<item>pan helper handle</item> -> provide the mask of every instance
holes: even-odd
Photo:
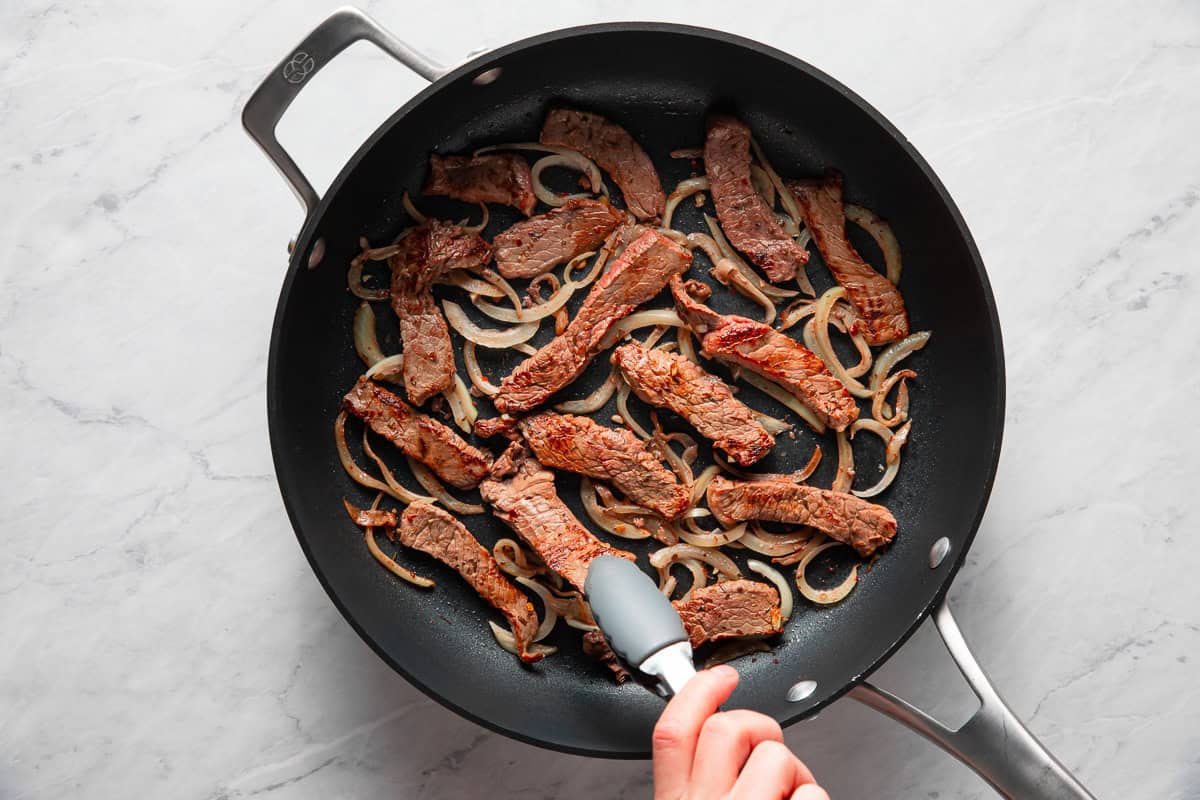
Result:
[[[672,694],[677,693],[695,674],[689,637],[676,610],[651,579],[634,562],[612,556],[600,556],[591,562],[585,585],[585,595],[594,618],[616,654],[645,673],[657,677],[661,685]]]

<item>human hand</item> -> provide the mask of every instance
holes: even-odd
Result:
[[[703,800],[721,798],[736,800],[829,800],[828,794],[817,785],[811,772],[783,743],[782,729],[775,720],[765,715],[747,710],[718,711],[719,706],[729,698],[738,681],[735,668],[723,665],[699,673],[668,703],[655,728],[653,737],[654,800]]]

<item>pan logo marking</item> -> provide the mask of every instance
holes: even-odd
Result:
[[[315,67],[315,59],[304,51],[297,51],[288,62],[284,65],[282,73],[284,79],[289,83],[298,84],[302,82],[311,74]]]

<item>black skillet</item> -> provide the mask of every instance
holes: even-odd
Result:
[[[481,725],[539,746],[600,757],[645,757],[662,700],[636,684],[615,685],[579,651],[576,631],[557,632],[558,655],[527,669],[491,641],[485,607],[455,575],[421,556],[406,557],[411,567],[438,580],[436,590],[420,590],[396,580],[371,561],[342,509],[341,498],[367,498],[340,468],[330,430],[341,397],[362,370],[351,345],[351,319],[357,303],[346,291],[345,270],[361,236],[382,244],[407,224],[398,199],[402,190],[419,188],[429,152],[460,153],[490,143],[535,140],[547,106],[555,102],[600,112],[627,128],[655,159],[667,190],[692,170],[688,162],[666,158],[669,150],[702,142],[704,113],[715,108],[731,110],[748,122],[778,169],[787,176],[813,175],[834,165],[846,175],[847,198],[889,218],[904,248],[903,289],[915,330],[934,330],[932,344],[910,361],[920,372],[911,410],[917,424],[898,483],[881,498],[899,520],[899,536],[843,604],[814,610],[803,603],[770,655],[738,662],[743,680],[733,703],[769,714],[785,725],[804,719],[846,693],[910,726],[970,765],[1007,797],[1090,797],[1016,719],[992,689],[964,643],[943,598],[979,526],[997,466],[1004,415],[1004,362],[996,309],[981,258],[955,205],[930,167],[894,127],[859,97],[806,63],[762,44],[715,31],[666,24],[622,23],[561,30],[499,48],[453,69],[442,69],[397,40],[360,12],[344,8],[319,25],[268,77],[246,105],[243,124],[289,181],[308,210],[281,292],[271,341],[267,385],[270,434],[280,488],[297,537],[319,580],[348,621],[381,657],[426,694]],[[349,44],[368,39],[433,83],[389,119],[362,145],[321,199],[274,137],[275,124],[310,77]],[[932,613],[948,648],[983,705],[970,721],[954,732],[864,680]],[[806,461],[816,438],[804,432],[762,465],[765,470],[795,469]],[[509,533],[488,514],[462,518],[485,545]],[[603,378],[608,366],[597,365],[566,393],[577,397]],[[462,216],[471,209],[451,202],[426,206],[437,214]],[[484,366],[498,378],[516,362],[511,353]],[[515,218],[494,207],[489,237]],[[571,500],[577,484],[562,475],[559,492]],[[697,230],[699,213],[691,208],[680,220]],[[728,310],[736,307],[725,290],[717,294]],[[828,283],[820,265],[809,272]],[[706,270],[699,257],[692,276]]]

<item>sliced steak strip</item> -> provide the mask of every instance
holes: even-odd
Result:
[[[513,206],[527,216],[531,215],[538,201],[533,191],[531,171],[526,161],[518,155],[509,153],[491,153],[474,156],[450,156],[430,155],[430,170],[422,194],[434,196],[447,196],[468,202],[498,203]]]
[[[716,447],[726,452],[734,463],[743,466],[751,465],[766,455],[774,445],[774,439],[757,420],[752,410],[734,397],[729,387],[719,378],[707,372],[688,358],[675,353],[649,349],[636,342],[619,347],[613,352],[612,361],[636,395],[647,404],[671,410],[683,418]]]
[[[542,404],[556,392],[573,381],[599,351],[603,338],[615,323],[658,294],[671,278],[685,271],[691,263],[691,254],[671,239],[652,230],[646,230],[631,242],[594,285],[565,331],[519,365],[503,379],[493,401],[499,413],[510,415],[530,410]]]
[[[727,527],[744,520],[758,520],[810,526],[837,540],[853,547],[862,556],[869,556],[879,547],[888,543],[896,536],[897,526],[895,518],[884,506],[874,504],[850,494],[826,490],[782,480],[735,481],[716,476],[707,489],[708,506],[719,522]]]
[[[713,200],[723,231],[733,245],[764,271],[771,282],[776,283],[792,279],[808,262],[808,252],[800,246],[784,231],[773,212],[755,189],[750,176],[751,155],[750,151],[751,133],[749,128],[737,118],[726,115],[714,115],[709,118],[703,158]]]
[[[693,648],[703,643],[736,637],[773,635],[780,632],[782,625],[779,593],[772,585],[752,580],[735,580],[717,583],[695,590],[687,600],[673,603],[683,622]]]
[[[553,109],[547,115],[541,134],[541,143],[574,149],[595,161],[613,180],[621,190],[627,208],[640,220],[648,220],[660,216],[665,208],[665,195],[651,159],[626,130],[597,114],[567,109]]]
[[[846,237],[842,190],[842,176],[838,173],[832,173],[822,180],[794,181],[788,184],[800,207],[804,220],[823,259],[835,279],[844,288],[861,321],[859,327],[868,343],[878,345],[901,339],[909,334],[909,323],[903,298],[898,289],[885,276],[866,264]]]
[[[695,299],[681,280],[672,280],[672,290],[679,313],[699,335],[704,354],[748,369],[778,384],[793,394],[836,432],[843,430],[858,417],[859,409],[852,396],[818,356],[789,337],[759,322],[738,316],[720,315]]]
[[[506,278],[531,278],[542,274],[603,243],[608,235],[624,220],[624,214],[605,201],[578,198],[569,201],[563,206],[514,225],[494,238],[493,243],[497,270]]]
[[[666,468],[635,434],[625,428],[609,428],[587,417],[545,412],[523,419],[519,424],[523,437],[540,463],[552,468],[569,470],[611,484],[631,501],[656,513],[668,520],[674,519],[684,512],[690,501],[690,488],[680,484],[673,472]]]
[[[493,514],[523,538],[551,569],[559,574],[582,592],[591,560],[601,555],[612,555],[634,560],[634,554],[614,548],[597,538],[579,522],[555,492],[554,475],[528,454],[523,445],[513,444],[497,461],[491,476],[480,485],[482,498],[491,505]]]
[[[521,660],[527,662],[539,661],[544,656],[528,652],[539,623],[530,600],[509,581],[489,551],[482,546],[462,524],[446,511],[426,503],[414,503],[404,510],[398,532],[399,538],[405,546],[425,552],[458,572],[479,595],[505,616],[513,632]]]
[[[491,457],[467,443],[447,426],[413,409],[399,397],[366,379],[360,379],[343,400],[343,409],[363,420],[375,432],[389,441],[405,454],[425,464],[440,478],[456,488],[465,489],[475,487],[488,475],[492,465]]]
[[[695,590],[687,601],[672,601],[683,622],[692,647],[696,648],[705,643],[738,637],[775,635],[782,631],[782,622],[779,595],[773,586],[753,580],[736,580],[717,583]],[[610,669],[618,683],[623,682],[629,674],[600,631],[592,631],[584,635],[583,649],[586,654]]]
[[[483,265],[491,258],[490,246],[480,237],[452,224],[436,220],[429,220],[410,232],[403,241],[401,251],[392,256],[389,263],[392,272],[391,304],[399,320],[404,354],[404,378],[407,395],[415,405],[421,405],[430,397],[452,386],[455,372],[453,347],[446,321],[433,296],[432,285],[451,269],[472,269]]]

